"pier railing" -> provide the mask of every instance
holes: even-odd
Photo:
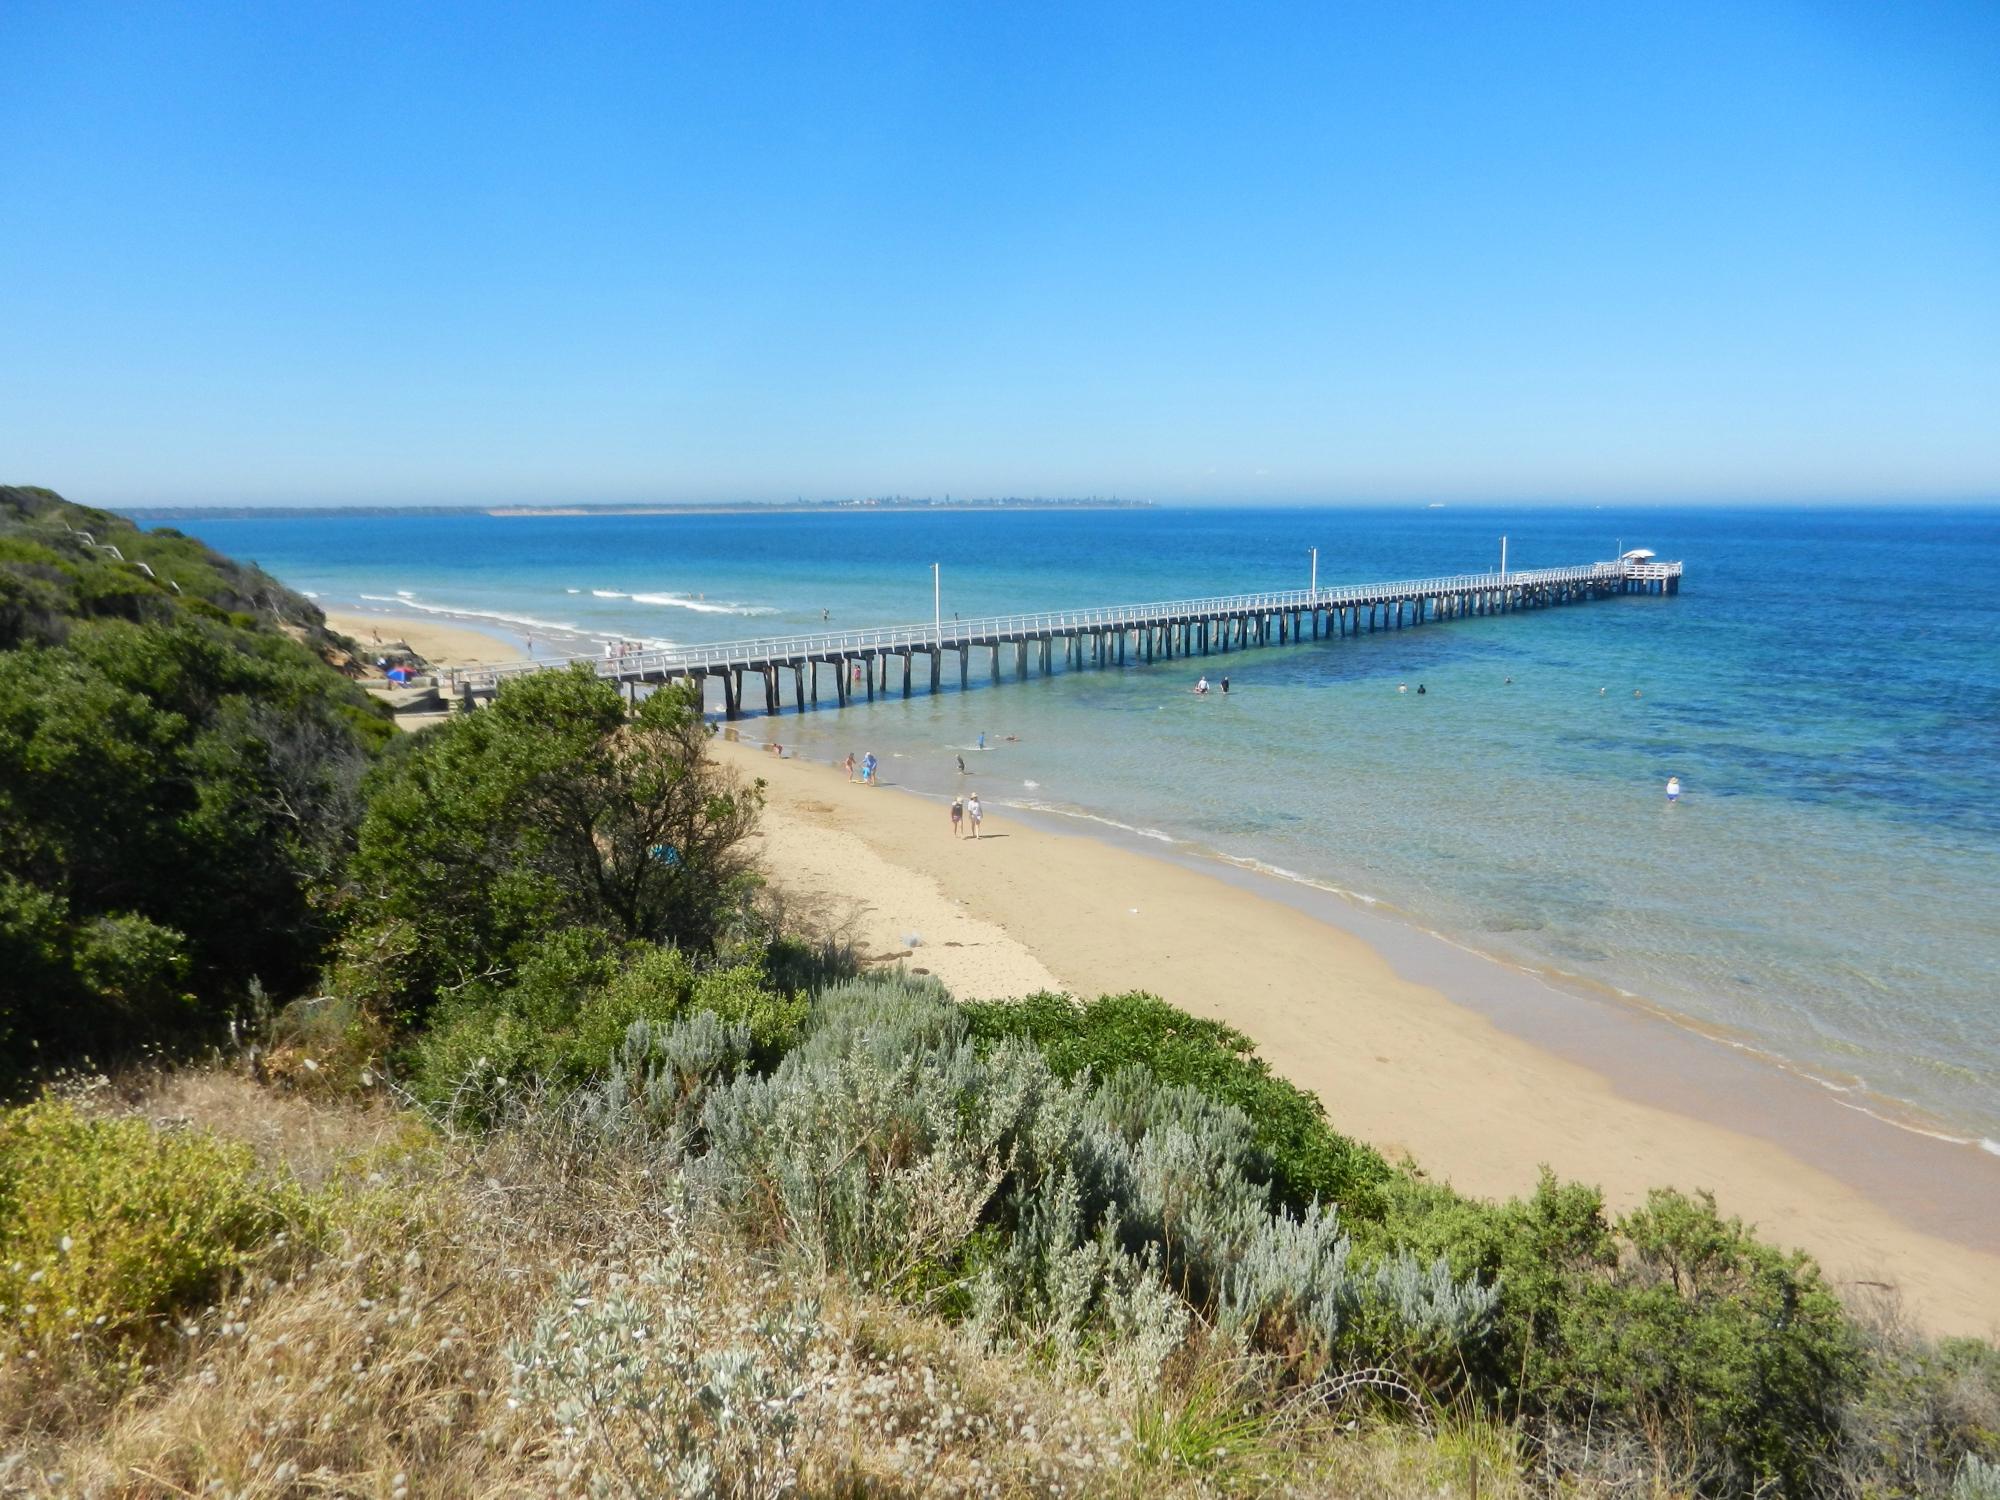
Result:
[[[1004,639],[1135,628],[1181,620],[1336,609],[1402,600],[1584,583],[1679,578],[1682,564],[1619,560],[1568,567],[1452,575],[1406,580],[985,616],[980,618],[767,636],[654,649],[621,655],[596,655],[506,663],[454,673],[459,683],[480,684],[586,661],[603,677],[633,677],[723,668],[756,662],[792,661],[886,651],[954,649]]]

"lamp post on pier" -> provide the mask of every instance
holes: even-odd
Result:
[[[941,565],[933,562],[932,566],[934,589],[934,643],[941,648]]]
[[[1309,549],[1311,558],[1311,581],[1310,592],[1315,603],[1317,598],[1317,563],[1318,549],[1314,547]]]

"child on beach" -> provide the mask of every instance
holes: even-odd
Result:
[[[846,757],[844,763],[847,779],[851,782],[855,779],[856,761],[853,753],[849,752]]]

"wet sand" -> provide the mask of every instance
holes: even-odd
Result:
[[[1767,1239],[1812,1251],[1846,1291],[1893,1285],[1919,1323],[1939,1332],[1991,1335],[2000,1329],[2000,1159],[1899,1130],[1840,1104],[1816,1086],[1670,1024],[1590,999],[1325,894],[1201,860],[1165,857],[1036,824],[989,805],[982,841],[954,840],[941,802],[848,783],[841,770],[722,741],[717,756],[768,783],[763,855],[770,878],[802,907],[837,924],[879,960],[926,968],[966,997],[1025,993],[1049,985],[1087,996],[1141,988],[1248,1033],[1277,1071],[1323,1098],[1333,1125],[1475,1195],[1503,1197],[1531,1190],[1540,1166],[1602,1186],[1615,1209],[1635,1204],[1656,1185],[1711,1189],[1723,1211],[1753,1222]]]

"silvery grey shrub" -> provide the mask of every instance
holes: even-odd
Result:
[[[607,1292],[602,1281],[571,1272],[560,1279],[527,1336],[509,1348],[512,1399],[534,1411],[554,1433],[549,1458],[554,1477],[569,1490],[601,1496],[662,1493],[699,1500],[712,1496],[778,1497],[795,1491],[804,1401],[827,1367],[826,1339],[816,1305],[793,1297],[751,1318],[746,1307],[713,1297],[708,1262],[675,1238],[668,1251]]]
[[[2000,1463],[1991,1462],[1969,1453],[1963,1460],[1953,1483],[1950,1500],[2000,1500]]]
[[[818,1269],[838,1268],[906,1297],[954,1296],[988,1338],[1026,1340],[1064,1365],[1092,1357],[1109,1378],[1146,1381],[1184,1337],[1192,1308],[1238,1336],[1287,1349],[1321,1366],[1445,1353],[1474,1344],[1489,1331],[1499,1292],[1404,1255],[1358,1266],[1336,1210],[1317,1206],[1298,1218],[1272,1206],[1268,1161],[1241,1111],[1133,1066],[1101,1079],[1060,1080],[1032,1045],[1009,1041],[982,1052],[941,985],[897,976],[842,983],[819,995],[801,1041],[767,1076],[747,1071],[748,1035],[703,1015],[659,1035],[635,1025],[620,1053],[605,1121],[696,1132],[706,1147],[687,1164],[691,1187],[705,1204],[761,1227],[775,1222]]]

